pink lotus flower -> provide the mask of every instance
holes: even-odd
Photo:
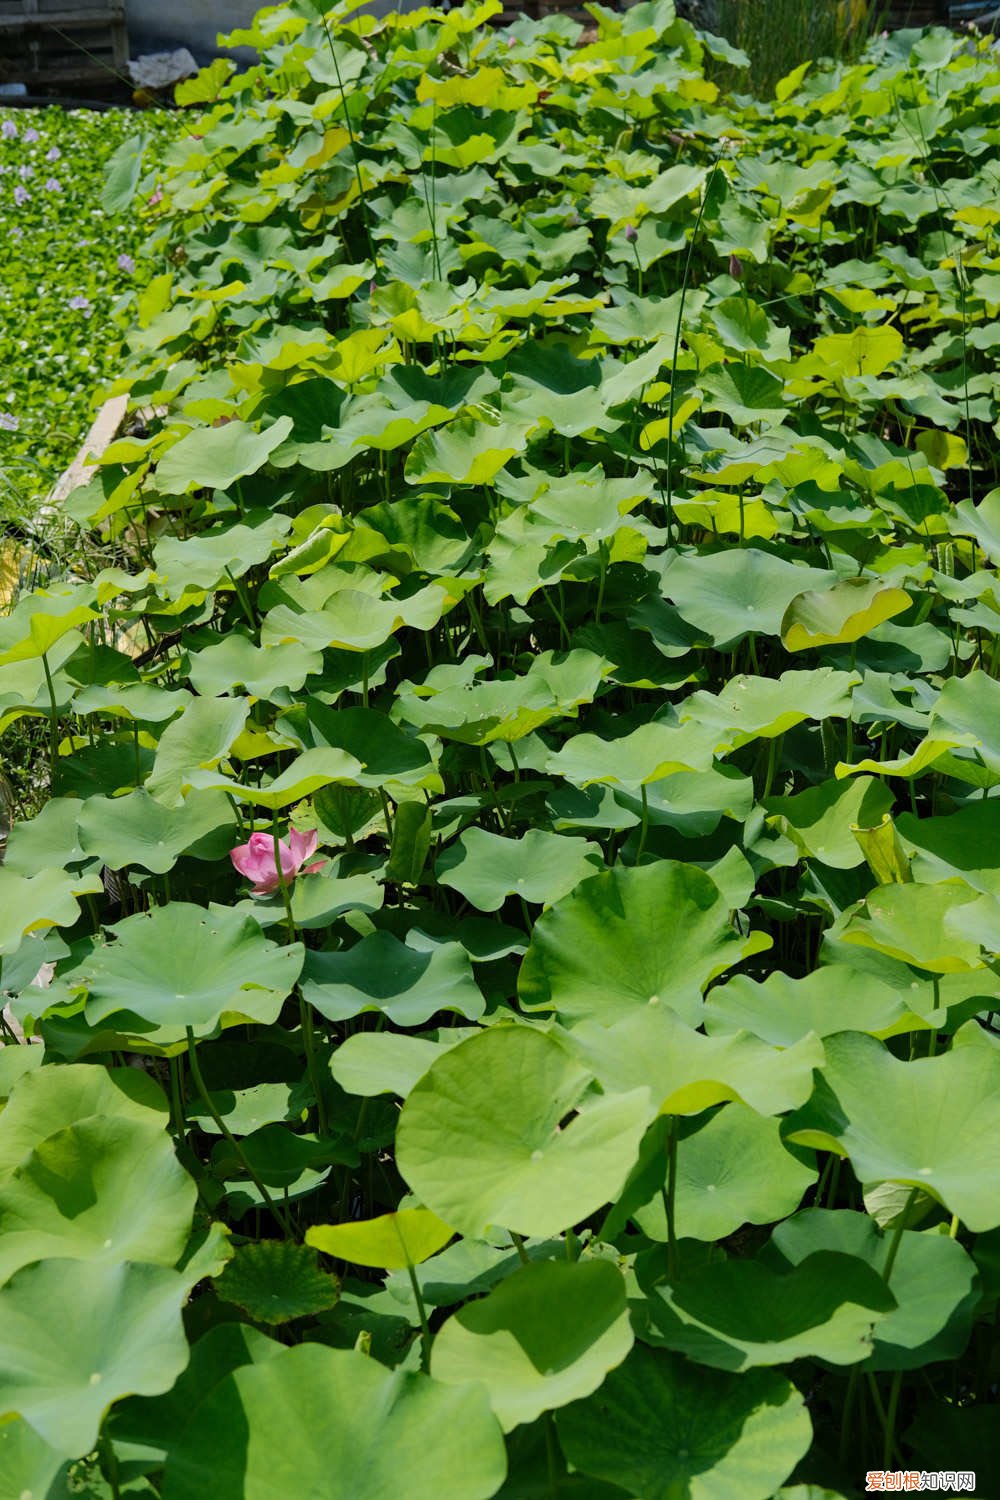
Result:
[[[275,859],[275,844],[271,833],[258,832],[252,834],[248,842],[231,850],[229,856],[238,872],[253,882],[251,894],[256,895],[270,894],[279,888],[279,877]],[[305,862],[315,852],[317,845],[317,834],[315,830],[305,833],[291,829],[287,841],[279,840],[277,846],[283,880],[289,885],[299,872],[313,873],[322,867],[322,859],[306,866]]]

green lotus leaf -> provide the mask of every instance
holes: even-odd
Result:
[[[789,1047],[811,1033],[821,1038],[843,1031],[856,1031],[882,1038],[921,1029],[928,1024],[920,1015],[918,998],[909,993],[903,995],[891,979],[837,962],[825,965],[798,979],[777,971],[758,982],[742,974],[712,988],[706,1002],[703,1025],[710,1036],[746,1030],[774,1046]]]
[[[906,1063],[895,1059],[879,1041],[850,1031],[825,1040],[826,1060],[812,1098],[784,1122],[785,1139],[847,1156],[862,1183],[899,1182],[932,1195],[976,1233],[1000,1225],[1000,1167],[992,1142],[1000,1125],[1000,1056],[974,1021],[961,1028],[949,1053]]]
[[[57,1475],[65,1466],[65,1456],[48,1445],[31,1426],[21,1418],[8,1416],[0,1424],[0,1497],[4,1500],[22,1500],[26,1496],[46,1497],[53,1492]]]
[[[170,1388],[189,1358],[181,1314],[192,1284],[190,1268],[183,1274],[159,1265],[59,1259],[44,1261],[21,1270],[0,1292],[0,1412],[22,1416],[45,1441],[66,1458],[79,1458],[94,1447],[104,1414],[113,1401],[130,1394],[155,1395]]]
[[[53,646],[69,633],[97,617],[95,590],[87,585],[63,585],[50,590],[27,594],[20,599],[15,607],[0,623],[0,667],[46,656]]]
[[[843,942],[870,948],[933,973],[946,974],[967,971],[981,966],[980,939],[975,930],[967,932],[958,924],[964,908],[971,905],[980,921],[980,903],[983,899],[970,887],[959,881],[932,885],[898,884],[881,886],[867,898],[861,909],[849,918],[839,934]],[[990,938],[990,928],[984,925],[981,935],[984,942]]]
[[[212,1105],[231,1132],[238,1136],[246,1136],[271,1123],[303,1118],[304,1111],[295,1096],[292,1085],[285,1083],[263,1083],[244,1089],[209,1089]],[[186,1102],[186,1114],[188,1118],[197,1120],[199,1129],[208,1134],[221,1134],[219,1127],[203,1102],[197,1098]]]
[[[902,357],[904,350],[903,337],[897,329],[888,325],[877,329],[862,325],[847,333],[824,335],[815,341],[809,363],[828,380],[847,376],[880,375],[892,364]]]
[[[732,1102],[720,1109],[692,1135],[683,1136],[678,1143],[674,1217],[681,1237],[711,1242],[725,1239],[745,1223],[769,1224],[794,1212],[806,1191],[815,1183],[817,1173],[782,1145],[778,1120],[760,1115],[742,1103]],[[668,1239],[665,1209],[658,1195],[633,1215],[646,1236],[664,1243]]]
[[[783,835],[791,839],[805,856],[837,869],[855,868],[864,861],[864,856],[851,827],[869,828],[875,826],[892,806],[892,798],[887,788],[873,778],[860,776],[846,783],[832,779],[821,782],[794,796],[770,798],[764,804],[769,814],[769,823]]]
[[[58,868],[50,867],[34,875],[24,876],[0,867],[0,901],[3,907],[0,922],[0,955],[13,954],[26,935],[56,926],[73,927],[81,910],[76,895],[100,888],[100,884],[79,876],[74,876]]]
[[[737,548],[710,554],[676,554],[662,575],[662,591],[674,604],[683,620],[694,626],[709,644],[728,652],[747,634],[779,636],[784,613],[793,598],[806,589],[824,587],[837,582],[834,574],[802,565],[794,564],[756,548]]]
[[[737,426],[746,426],[759,421],[781,421],[787,409],[783,394],[783,382],[762,366],[728,363],[699,374],[699,386],[708,398],[704,409],[724,411]]]
[[[275,645],[258,647],[244,636],[233,633],[191,654],[188,659],[188,674],[196,693],[210,698],[230,693],[238,685],[256,697],[271,699],[282,689],[295,692],[302,688],[308,677],[321,672],[323,664],[322,653],[291,640]]]
[[[223,908],[211,912],[187,902],[174,901],[149,913],[129,917],[112,927],[116,942],[102,946],[72,972],[72,983],[87,989],[86,1016],[92,1026],[115,1015],[117,1025],[139,1036],[162,1029],[174,1041],[189,1027],[202,1037],[222,1026],[248,1020],[273,1024],[302,967],[304,949],[299,943],[281,947],[265,938],[254,920]]]
[[[360,763],[345,751],[330,746],[306,750],[272,780],[262,785],[248,784],[206,774],[198,778],[206,790],[221,790],[239,799],[275,813],[310,796],[316,791],[336,783],[354,785],[361,768]]]
[[[183,853],[204,860],[216,860],[225,856],[236,841],[236,820],[227,798],[220,792],[192,792],[179,807],[166,808],[141,787],[121,798],[90,797],[83,805],[78,824],[81,848],[115,870],[134,865],[160,875],[171,869]]]
[[[975,890],[1000,896],[1000,801],[979,799],[945,816],[917,818],[907,811],[896,819],[896,830],[905,848],[912,852],[911,867],[915,881],[928,884],[958,879]]]
[[[339,1292],[337,1281],[319,1268],[316,1255],[304,1246],[287,1241],[263,1240],[238,1246],[221,1274],[215,1281],[216,1292],[223,1301],[237,1305],[257,1322],[270,1327],[286,1323],[300,1317],[317,1314],[335,1305]]]
[[[874,1327],[874,1346],[866,1364],[875,1369],[914,1369],[936,1360],[959,1358],[966,1347],[979,1294],[976,1264],[958,1242],[945,1236],[903,1229],[892,1266],[890,1284],[898,1305]],[[805,1210],[777,1226],[765,1254],[769,1262],[781,1268],[798,1265],[820,1252],[837,1252],[860,1259],[884,1276],[892,1235],[881,1233],[867,1215],[846,1210],[811,1209]]]
[[[121,1116],[92,1116],[57,1130],[39,1142],[6,1180],[0,1180],[0,1283],[29,1262],[52,1259],[137,1261],[173,1266],[185,1249],[196,1199],[195,1183],[179,1165],[162,1123],[153,1118],[145,1122]]]
[[[495,1026],[438,1057],[409,1093],[399,1119],[396,1140],[398,1169],[418,1198],[460,1233],[482,1239],[490,1225],[538,1236],[554,1234],[584,1219],[616,1195],[632,1167],[649,1115],[649,1098],[644,1088],[608,1099],[590,1095],[592,1075],[571,1058],[555,1038],[533,1028]]]
[[[219,427],[200,427],[186,433],[165,452],[157,464],[155,476],[157,490],[163,495],[184,495],[194,487],[226,491],[239,480],[258,471],[293,429],[291,417],[281,416],[268,429],[258,432],[245,421],[231,420]]]
[[[298,735],[304,748],[327,747],[341,750],[358,762],[359,768],[354,777],[356,785],[378,789],[391,782],[406,787],[440,786],[428,746],[413,733],[373,709],[359,708],[327,709],[324,705],[310,702],[302,715],[294,709],[283,717],[282,724]]]
[[[475,1020],[485,1011],[485,999],[476,984],[466,951],[457,943],[437,943],[428,950],[416,949],[387,932],[377,931],[363,938],[351,948],[337,952],[310,952],[306,958],[302,982],[303,997],[328,1020],[341,1021],[369,1011],[379,1011],[399,1026],[423,1026],[437,1011],[451,1011]]]
[[[14,1172],[48,1137],[92,1116],[121,1118],[144,1125],[156,1124],[161,1131],[165,1124],[168,1106],[161,1089],[149,1075],[130,1068],[105,1069],[81,1064],[56,1068],[45,1067],[21,1077],[0,1115],[0,1175]]]
[[[554,1009],[566,1025],[592,1019],[605,1027],[648,1006],[670,1008],[691,1025],[701,1024],[702,992],[709,982],[755,949],[754,938],[742,939],[732,927],[728,902],[710,876],[693,865],[665,860],[647,866],[615,869],[591,877],[548,910],[536,921],[519,977],[519,995],[526,1010]]]
[[[821,668],[811,672],[789,671],[775,678],[744,676],[733,679],[716,695],[701,691],[693,694],[677,707],[682,726],[693,720],[713,745],[715,755],[727,754],[757,738],[774,738],[808,719],[821,721],[830,717],[845,718],[851,714],[851,692],[860,679],[857,674]]]
[[[407,458],[404,473],[407,482],[412,484],[453,483],[463,485],[489,485],[506,463],[526,447],[526,435],[535,422],[500,422],[495,425],[472,416],[464,416],[444,427],[424,432],[415,442]]]
[[[226,1376],[204,1400],[170,1447],[164,1483],[164,1500],[203,1500],[205,1474],[211,1473],[214,1500],[273,1500],[276,1495],[324,1494],[330,1500],[374,1500],[405,1485],[408,1500],[488,1500],[501,1485],[507,1468],[502,1435],[481,1388],[448,1387],[421,1374],[390,1370],[360,1353],[306,1342],[258,1365],[245,1365]]]
[[[762,1115],[780,1114],[805,1102],[811,1092],[813,1069],[823,1064],[824,1048],[812,1033],[786,1049],[776,1049],[743,1032],[724,1036],[703,1036],[663,1004],[652,1007],[646,1004],[609,1027],[588,1019],[576,1023],[567,1039],[567,1047],[596,1077],[606,1093],[617,1094],[648,1088],[652,1112],[692,1115],[726,1100],[741,1100]]]
[[[601,783],[637,789],[683,773],[707,772],[712,764],[712,735],[698,721],[679,725],[654,721],[616,739],[606,739],[594,734],[585,733],[572,736],[546,761],[546,770],[562,777],[576,786],[585,787]]]
[[[703,1369],[678,1356],[637,1344],[623,1365],[610,1373],[598,1393],[559,1412],[555,1418],[562,1448],[574,1468],[652,1500],[770,1500],[810,1446],[812,1426],[800,1392],[782,1375],[765,1369],[742,1375]]]
[[[736,1371],[814,1356],[836,1365],[857,1364],[871,1353],[875,1327],[898,1303],[879,1272],[855,1255],[823,1249],[803,1257],[791,1270],[775,1271],[759,1261],[732,1260],[703,1267],[669,1287],[658,1287],[648,1298],[649,1313],[659,1338],[670,1348],[711,1367]]]
[[[604,865],[597,845],[531,828],[519,839],[504,838],[475,827],[467,831],[437,859],[435,870],[439,883],[455,889],[480,911],[497,912],[511,894],[538,905],[551,906]]]
[[[205,531],[185,540],[165,536],[154,546],[153,557],[154,569],[169,585],[166,597],[178,597],[185,592],[198,590],[209,591],[243,576],[252,568],[265,564],[291,528],[290,518],[279,513],[270,515],[253,526],[238,524],[221,530]]]
[[[306,1243],[326,1254],[353,1264],[386,1269],[396,1269],[415,1266],[436,1254],[454,1237],[454,1230],[425,1208],[406,1208],[371,1219],[335,1225],[312,1225],[306,1232]]]
[[[608,1371],[623,1362],[633,1345],[622,1275],[609,1261],[592,1260],[575,1263],[540,1261],[523,1267],[497,1285],[485,1298],[471,1302],[446,1322],[434,1340],[431,1370],[433,1377],[454,1386],[479,1380],[486,1387],[493,1410],[505,1431],[598,1390]]]
[[[471,681],[430,692],[426,681],[420,688],[399,691],[393,713],[422,732],[429,732],[460,743],[478,745],[497,741],[516,742],[553,719],[576,716],[579,705],[592,701],[611,666],[590,651],[574,650],[562,655],[549,651],[536,656],[528,672],[521,677],[505,676],[478,682]]]
[[[711,319],[726,348],[747,355],[755,354],[769,360],[788,360],[790,351],[788,330],[773,323],[763,308],[748,298],[730,297],[722,300],[711,310]]]
[[[199,698],[189,704],[180,717],[168,726],[160,737],[152,774],[147,783],[148,793],[168,807],[179,807],[187,791],[212,780],[210,775],[224,758],[244,727],[250,708],[247,700]]]
[[[298,612],[282,604],[269,611],[262,624],[261,645],[272,646],[294,641],[312,651],[335,649],[368,652],[382,646],[395,632],[406,626],[420,630],[429,630],[436,624],[452,601],[443,586],[434,583],[404,599],[376,597],[359,589],[343,588],[334,594],[324,608]]]
[[[360,1032],[346,1039],[336,1050],[330,1064],[333,1078],[347,1093],[368,1097],[390,1092],[404,1099],[441,1052],[457,1045],[469,1035],[468,1031],[448,1027],[438,1042],[422,1036],[409,1036],[396,1033],[376,1033]]]
[[[885,622],[909,609],[912,601],[904,589],[887,585],[879,579],[854,577],[846,579],[828,589],[804,591],[789,602],[781,622],[781,640],[786,650],[795,651],[857,641]]]
[[[50,799],[34,818],[17,821],[8,834],[3,864],[5,870],[27,878],[54,868],[62,868],[85,862],[86,856],[77,839],[77,823],[84,801],[71,797],[56,797]]]

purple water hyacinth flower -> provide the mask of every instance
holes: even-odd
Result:
[[[22,180],[27,180],[34,176],[34,168],[28,164],[22,164],[18,169],[18,174]]]
[[[0,430],[14,432],[18,430],[19,424],[18,418],[11,412],[0,412]]]
[[[135,268],[135,263],[133,258],[126,253],[121,253],[117,258],[116,264],[119,269],[130,274],[134,272]]]
[[[30,200],[30,193],[19,183],[14,190],[14,201],[18,206],[22,206]]]
[[[17,139],[18,133],[16,124],[11,120],[7,119],[0,123],[0,136],[7,140]]]
[[[624,235],[627,242],[631,243],[636,241],[638,232],[636,228],[633,224],[630,223],[625,226]]]
[[[61,184],[58,179],[49,176],[44,185],[46,192],[61,192]]]
[[[92,310],[92,305],[87,297],[78,294],[74,296],[69,300],[68,305],[69,309],[82,312],[88,316]]]
[[[32,127],[28,127],[24,133],[23,140],[27,143],[36,143],[40,138],[39,132]]]
[[[52,163],[59,160],[62,154],[60,150],[57,146],[53,145],[48,151],[45,156],[45,161]]]

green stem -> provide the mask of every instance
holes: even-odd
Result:
[[[191,1075],[198,1095],[220,1134],[224,1137],[234,1154],[287,1238],[293,1238],[290,1224],[261,1180],[217,1109],[205,1084],[197,1057],[196,1046],[193,1031],[189,1025],[186,1029],[187,1046]]]
[[[50,707],[49,724],[50,782],[54,781],[55,770],[58,757],[58,712],[54,689],[54,685],[47,659],[47,654],[43,652],[41,657],[49,699]]]
[[[417,1306],[422,1333],[421,1340],[421,1366],[425,1374],[430,1372],[431,1336],[425,1305],[413,1263],[407,1262],[407,1271],[411,1286]]]
[[[175,1128],[178,1139],[182,1140],[186,1132],[186,1121],[181,1080],[181,1069],[179,1056],[170,1056],[168,1060],[172,1104]]]
[[[883,1462],[885,1470],[889,1467],[895,1446],[895,1428],[902,1382],[902,1370],[896,1370],[892,1375],[885,1424],[885,1436],[883,1452]]]
[[[890,1279],[910,1210],[920,1189],[914,1186],[910,1192],[894,1229],[883,1271],[883,1279],[888,1284]]]
[[[677,1116],[671,1116],[668,1144],[668,1161],[667,1184],[664,1194],[664,1204],[666,1216],[667,1237],[668,1274],[672,1282],[676,1280],[678,1272],[678,1261],[675,1210],[677,1174],[678,1122]]]
[[[530,1264],[530,1258],[526,1250],[524,1240],[522,1236],[515,1232],[511,1231],[511,1238],[515,1246],[519,1258],[522,1264],[526,1265]]]
[[[649,820],[648,797],[646,786],[642,784],[640,788],[642,811],[639,842],[635,858],[636,866],[640,863],[645,848],[648,832]]]
[[[309,1079],[316,1103],[318,1132],[324,1139],[328,1134],[328,1126],[325,1101],[321,1087],[315,1044],[312,1009],[307,1001],[300,997],[300,1017]]]

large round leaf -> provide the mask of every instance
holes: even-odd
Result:
[[[590,1092],[593,1076],[573,1060],[554,1037],[524,1026],[495,1026],[439,1057],[411,1091],[399,1119],[396,1138],[398,1168],[420,1200],[461,1233],[482,1239],[491,1224],[529,1235],[552,1235],[583,1219],[616,1196],[634,1162],[649,1115],[649,1095],[644,1088],[605,1099]]]
[[[715,1114],[695,1133],[678,1142],[675,1199],[675,1219],[679,1236],[712,1242],[726,1238],[745,1223],[766,1224],[783,1218],[796,1210],[806,1190],[815,1182],[817,1173],[782,1146],[779,1120],[762,1116],[740,1102],[731,1102]],[[635,1214],[636,1221],[645,1234],[660,1241],[667,1241],[666,1213],[659,1194]]]
[[[453,1238],[455,1232],[428,1209],[410,1207],[369,1220],[351,1221],[336,1225],[313,1225],[306,1232],[306,1243],[325,1253],[354,1264],[386,1269],[396,1269],[415,1266],[432,1256]]]
[[[485,1010],[485,1001],[475,981],[466,951],[457,943],[434,944],[428,951],[419,951],[387,932],[375,931],[344,952],[308,954],[303,977],[303,996],[327,1019],[340,1022],[370,1010],[382,1013],[399,1026],[409,1027],[423,1025],[438,1011],[454,1011],[469,1019],[477,1019]]]
[[[206,1476],[210,1476],[212,1500],[275,1500],[279,1497],[323,1496],[323,1500],[381,1500],[392,1494],[410,1500],[488,1500],[502,1484],[507,1464],[501,1433],[480,1387],[447,1387],[420,1374],[388,1370],[373,1359],[352,1351],[303,1343],[257,1365],[245,1365],[224,1378],[195,1412],[168,1454],[163,1500],[205,1500]]]
[[[730,1371],[777,1364],[812,1356],[838,1365],[855,1364],[870,1355],[874,1327],[897,1303],[881,1275],[863,1260],[846,1253],[818,1251],[781,1275],[758,1261],[732,1260],[700,1267],[668,1287],[657,1288],[648,1299],[649,1313],[664,1344],[705,1365]]]
[[[733,930],[727,900],[709,875],[695,866],[664,859],[648,866],[615,869],[590,878],[539,918],[519,974],[519,993],[526,1009],[555,1009],[566,1024],[592,1019],[607,1027],[647,1005],[669,1007],[693,1026],[700,1023],[703,990],[710,980],[745,956],[748,944]]]
[[[228,800],[221,791],[192,792],[179,807],[167,808],[153,798],[141,787],[121,798],[90,797],[83,805],[78,824],[81,847],[86,853],[99,856],[101,860],[115,870],[133,865],[160,875],[170,870],[184,852],[206,860],[222,859],[235,842],[236,819]]]
[[[1000,1133],[1000,1053],[974,1021],[958,1032],[952,1050],[942,1056],[899,1061],[877,1040],[855,1033],[842,1033],[826,1040],[826,1061],[812,1098],[783,1123],[787,1139],[848,1156],[858,1178],[864,1183],[898,1181],[932,1194],[976,1233],[1000,1226],[1000,1158],[995,1145]]]
[[[856,641],[886,621],[904,612],[910,607],[911,599],[903,589],[889,585],[877,578],[852,577],[843,580],[829,588],[804,591],[791,600],[781,620],[782,643],[788,652]]]
[[[148,1123],[120,1116],[92,1116],[58,1130],[40,1142],[9,1178],[0,1181],[0,1283],[29,1262],[53,1258],[149,1262],[164,1265],[175,1265],[185,1248],[197,1194],[193,1179],[181,1168],[162,1122],[151,1114]]]
[[[36,1147],[50,1136],[91,1116],[121,1117],[145,1125],[152,1121],[162,1130],[167,1120],[167,1100],[151,1076],[130,1068],[107,1069],[83,1064],[58,1067],[45,1066],[20,1078],[0,1115],[0,1173],[12,1172],[29,1159]]]
[[[956,1240],[939,1234],[903,1230],[889,1280],[898,1304],[874,1328],[874,1347],[866,1364],[875,1369],[913,1369],[940,1359],[956,1359],[964,1353],[979,1297],[976,1263]],[[783,1267],[797,1265],[820,1250],[835,1251],[861,1258],[880,1275],[884,1275],[893,1235],[881,1232],[867,1215],[847,1210],[808,1209],[778,1225],[764,1254],[768,1263]]]
[[[557,1413],[556,1422],[562,1446],[571,1464],[585,1473],[625,1487],[627,1493],[649,1500],[769,1500],[805,1453],[811,1443],[811,1423],[800,1393],[786,1378],[769,1370],[737,1375],[695,1367],[681,1357],[637,1345],[623,1365],[610,1373],[598,1393]]]
[[[221,909],[212,912],[186,902],[173,902],[150,913],[127,918],[111,929],[117,938],[114,944],[103,946],[70,975],[71,982],[87,988],[86,1016],[92,1026],[115,1014],[117,1027],[140,1035],[161,1028],[175,1040],[188,1026],[199,1035],[209,1034],[221,1025],[248,1019],[267,1024],[274,1022],[301,969],[304,951],[300,943],[282,947],[265,938],[254,919]]]
[[[122,1263],[48,1260],[22,1270],[0,1292],[0,1415],[21,1414],[48,1444],[70,1459],[81,1456],[94,1446],[104,1413],[112,1402],[127,1394],[155,1395],[168,1389],[186,1364],[189,1351],[180,1314],[192,1283],[188,1277],[160,1266]]]
[[[874,973],[834,962],[798,979],[777,970],[760,982],[741,974],[713,988],[706,1000],[705,1027],[710,1036],[746,1030],[775,1046],[789,1047],[811,1032],[822,1038],[847,1029],[884,1037],[924,1027],[926,1023],[908,1008],[897,987]]]
[[[467,831],[437,859],[435,870],[439,882],[458,891],[478,910],[488,912],[499,910],[508,896],[515,894],[534,904],[551,905],[603,866],[600,850],[590,843],[531,828],[519,839],[504,838],[475,826]]]
[[[434,1342],[431,1374],[451,1385],[479,1381],[485,1385],[494,1411],[505,1431],[536,1418],[542,1413],[588,1395],[599,1387],[610,1369],[621,1363],[634,1344],[626,1305],[625,1284],[619,1270],[608,1261],[590,1260],[576,1263],[541,1261],[526,1265],[504,1280],[483,1299],[470,1302],[444,1325]]]
[[[789,1048],[777,1049],[744,1032],[721,1036],[706,1036],[686,1025],[671,1010],[647,1007],[607,1028],[592,1022],[580,1022],[568,1036],[566,1046],[597,1078],[606,1094],[645,1088],[649,1093],[651,1112],[692,1115],[726,1100],[741,1100],[762,1115],[778,1115],[805,1102],[812,1088],[814,1069],[823,1063],[823,1046],[811,1033]]]

